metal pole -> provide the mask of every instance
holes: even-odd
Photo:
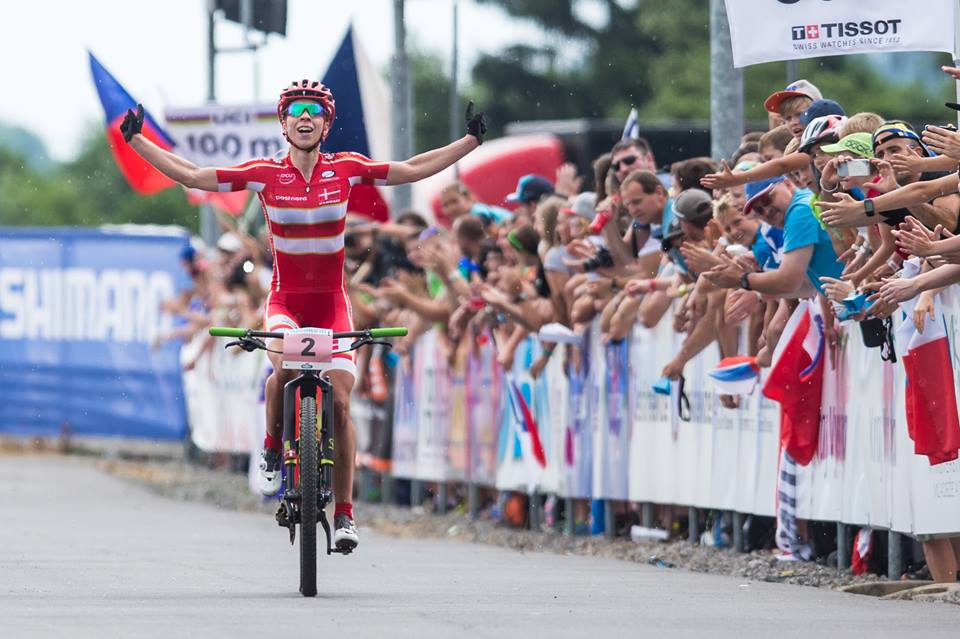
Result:
[[[393,106],[393,152],[396,159],[405,160],[413,155],[412,107],[412,89],[410,80],[409,65],[405,47],[404,0],[394,0],[395,52],[393,58],[393,84],[392,88]],[[412,205],[412,191],[410,183],[393,187],[393,205],[396,212],[408,208]]]
[[[456,140],[461,136],[461,126],[458,87],[458,48],[459,33],[458,29],[459,15],[459,0],[453,0],[452,13],[452,47],[449,103],[450,107],[450,141]],[[459,164],[455,163],[453,167],[455,179],[459,179]]]
[[[848,527],[844,524],[839,522],[837,524],[837,566],[838,570],[845,570],[849,568],[851,561],[847,538],[849,533]]]
[[[742,513],[736,512],[732,512],[732,536],[733,548],[735,552],[740,553],[744,552],[745,545],[744,542],[743,528],[744,518]]]
[[[386,473],[381,476],[381,502],[385,504],[392,504],[394,495],[394,480],[392,474]]]
[[[728,20],[724,0],[710,0],[711,106],[711,155],[715,159],[729,158],[739,146],[743,130],[743,77],[742,70],[733,68],[733,61]]]
[[[422,486],[419,480],[414,479],[410,481],[410,507],[416,507],[421,505],[422,491]]]
[[[691,544],[696,544],[700,543],[700,510],[693,506],[690,506],[687,510],[687,528],[690,532],[689,540]]]
[[[798,71],[798,60],[793,59],[786,62],[786,69],[787,83],[788,85],[792,83],[798,79],[799,72]]]
[[[207,92],[207,101],[213,104],[216,100],[215,85],[215,61],[216,57],[215,30],[215,19],[214,15],[215,7],[214,0],[209,0],[208,5],[208,12],[207,37],[208,43],[207,54],[208,77]]]
[[[575,533],[575,503],[573,498],[568,497],[564,499],[565,522],[566,534],[573,537]]]
[[[467,486],[468,492],[468,511],[470,519],[477,519],[479,508],[479,491],[478,487],[475,483],[471,482]]]
[[[529,527],[531,531],[538,531],[540,528],[541,518],[540,513],[541,509],[538,494],[535,492],[531,492],[528,497],[528,509]]]
[[[216,102],[215,73],[215,66],[217,51],[215,37],[215,0],[209,0],[207,13],[208,21],[207,28],[208,52],[208,68],[207,101],[212,104]],[[200,208],[200,234],[205,244],[209,247],[213,246],[220,234],[213,209],[210,204],[203,204]]]
[[[442,481],[438,483],[438,496],[437,494],[438,503],[436,512],[440,515],[445,515],[447,511],[448,488],[445,482]]]
[[[606,539],[611,540],[615,538],[615,515],[613,505],[613,501],[609,500],[604,500],[604,514],[605,522],[604,531]]]
[[[954,67],[960,67],[960,7],[955,7],[955,46],[953,63]],[[960,79],[955,82],[955,90],[957,102],[960,102]],[[957,111],[957,121],[959,127],[960,125],[960,111]]]
[[[641,523],[643,527],[652,528],[654,524],[654,503],[644,502],[641,506]]]
[[[903,569],[903,536],[891,529],[888,533],[888,559],[887,576],[888,580],[899,580]]]

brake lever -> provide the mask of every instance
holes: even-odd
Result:
[[[247,352],[252,352],[255,350],[260,349],[267,350],[266,344],[262,339],[254,337],[242,337],[237,340],[227,343],[225,349],[234,346],[240,347]]]

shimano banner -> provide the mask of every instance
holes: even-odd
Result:
[[[725,0],[730,28],[734,66],[739,67],[766,62],[801,58],[871,52],[920,51],[953,52],[956,2],[952,0],[927,0],[920,4],[893,0],[876,0],[869,2],[853,0]]]
[[[0,229],[0,433],[47,436],[66,430],[75,435],[178,439],[184,436],[186,426],[177,343],[157,341],[172,329],[172,318],[161,313],[160,305],[188,284],[177,257],[188,240],[186,235],[145,235],[70,229]]]

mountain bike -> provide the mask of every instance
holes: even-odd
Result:
[[[296,525],[300,525],[300,592],[309,598],[316,595],[317,542],[316,524],[321,523],[326,539],[326,553],[350,554],[352,548],[331,548],[331,531],[324,509],[333,499],[334,432],[333,385],[322,373],[334,354],[349,352],[366,345],[380,344],[390,348],[392,343],[380,339],[407,335],[407,328],[397,327],[334,333],[328,329],[306,328],[277,332],[257,331],[243,328],[213,327],[208,330],[212,336],[237,338],[224,348],[238,347],[248,352],[263,350],[282,354],[282,368],[297,370],[301,373],[283,388],[283,474],[282,495],[276,518],[279,525],[288,529],[291,545],[296,541]],[[268,348],[263,339],[283,339],[283,351],[276,351]],[[320,411],[317,410],[317,389],[320,389]]]

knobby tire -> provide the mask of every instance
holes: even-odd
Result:
[[[318,508],[318,473],[317,407],[315,397],[301,397],[300,416],[299,466],[300,474],[300,516],[301,520],[300,551],[301,593],[308,598],[317,595],[317,530]]]

